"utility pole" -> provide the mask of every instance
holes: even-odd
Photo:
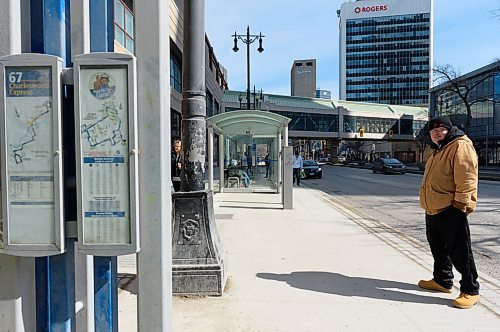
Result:
[[[183,96],[181,105],[182,111],[182,144],[184,155],[184,163],[183,171],[181,175],[181,191],[187,192],[204,190],[205,186],[204,182],[206,149],[206,115],[205,58],[205,1],[185,1],[184,6],[184,30],[183,53],[183,77],[182,75]]]
[[[185,0],[184,5],[183,75],[182,124],[182,141],[184,157],[183,168],[181,174],[181,191],[172,193],[173,206],[172,249],[172,288],[174,294],[185,294],[222,295],[227,278],[220,241],[215,223],[213,203],[213,192],[205,190],[205,184],[206,128],[205,73],[205,0]]]

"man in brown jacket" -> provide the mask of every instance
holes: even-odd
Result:
[[[480,301],[478,277],[471,247],[470,234],[467,215],[474,211],[477,201],[478,166],[477,155],[471,141],[463,131],[452,125],[448,116],[439,116],[429,121],[428,127],[432,142],[431,147],[435,150],[428,159],[420,190],[420,206],[426,211],[426,234],[434,260],[433,280],[420,280],[418,286],[424,289],[452,293],[453,279],[452,265],[463,275],[460,284],[460,296],[453,301],[454,306],[460,308],[470,308]]]

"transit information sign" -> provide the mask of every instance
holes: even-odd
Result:
[[[14,255],[35,257],[59,254],[64,252],[64,232],[62,190],[61,93],[62,59],[56,56],[39,54],[19,54],[0,57],[0,145],[1,167],[2,219],[0,227],[4,253]]]
[[[43,243],[50,244],[54,242],[54,189],[53,138],[52,105],[53,101],[51,68],[10,67],[5,70],[6,82],[6,108],[5,112],[7,160],[8,174],[8,204],[10,219],[9,238],[11,244],[39,244]]]
[[[129,244],[131,239],[129,200],[129,174],[128,103],[127,70],[126,66],[106,68],[80,67],[80,74],[80,133],[82,197],[83,239],[85,244]]]

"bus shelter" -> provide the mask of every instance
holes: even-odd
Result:
[[[206,120],[209,134],[208,150],[208,175],[209,189],[214,191],[214,156],[213,149],[214,133],[219,134],[219,168],[219,181],[218,192],[280,192],[283,174],[282,165],[282,147],[288,145],[288,124],[290,119],[280,115],[266,111],[254,110],[240,110],[223,113],[213,116]]]

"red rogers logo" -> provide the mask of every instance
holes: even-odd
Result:
[[[378,6],[360,7],[355,7],[354,11],[355,13],[366,12],[371,12],[386,11],[388,7],[388,5],[382,5]]]

